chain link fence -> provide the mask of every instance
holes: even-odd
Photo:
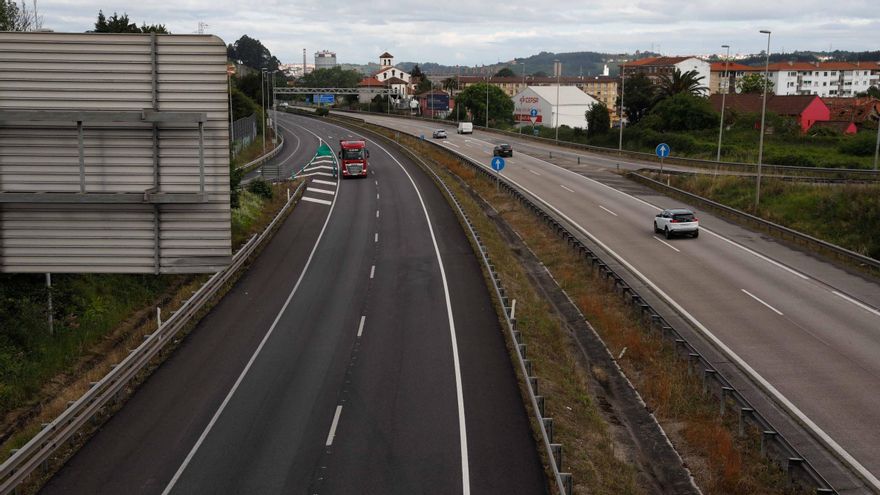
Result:
[[[236,156],[240,151],[251,143],[257,135],[257,129],[256,114],[251,115],[234,121],[232,126],[233,136],[233,141],[232,148],[233,156]]]

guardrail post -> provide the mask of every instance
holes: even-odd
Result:
[[[716,370],[708,369],[704,369],[703,384],[703,395],[706,395],[708,391],[708,383],[710,378],[714,378],[717,374]]]
[[[545,430],[547,433],[548,442],[553,443],[553,419],[546,417],[542,419]]]
[[[526,344],[518,344],[518,351],[522,359],[526,359]]]
[[[795,468],[802,467],[805,461],[803,458],[787,458],[786,469],[786,473],[788,476],[789,483],[793,483],[794,479],[793,471]]]
[[[538,381],[537,377],[533,376],[529,376],[528,378],[530,387],[531,387],[533,394],[537,395],[538,393]]]
[[[732,395],[734,391],[733,387],[723,386],[721,389],[720,411],[720,415],[724,417],[726,407],[726,403],[728,396]]]
[[[562,481],[565,491],[565,495],[573,495],[573,482],[571,473],[559,473],[560,479]]]
[[[696,353],[688,353],[688,374],[693,376],[696,364],[698,364],[700,359],[700,355]]]
[[[523,359],[523,363],[527,373],[527,376],[532,376],[532,363],[531,361],[527,359]]]
[[[562,452],[562,445],[557,443],[558,444],[551,444],[551,449],[557,469],[557,470],[562,471],[562,461],[563,463],[562,457],[563,453]]]
[[[760,451],[761,455],[766,457],[768,455],[768,451],[767,447],[769,441],[775,439],[778,434],[776,431],[770,430],[764,430],[762,433]]]
[[[535,398],[538,405],[538,409],[541,417],[543,418],[545,414],[545,397],[541,395],[535,395]]]

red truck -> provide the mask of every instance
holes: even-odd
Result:
[[[366,147],[365,141],[357,140],[340,140],[340,148],[338,155],[340,162],[341,175],[343,178],[350,177],[366,177],[368,173],[368,165],[369,151]]]

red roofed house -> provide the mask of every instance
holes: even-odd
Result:
[[[775,113],[781,116],[791,117],[797,120],[803,132],[807,131],[817,122],[830,120],[830,110],[820,97],[805,95],[801,96],[795,95],[786,96],[768,95],[767,100],[767,111]],[[732,110],[739,113],[760,113],[762,106],[762,94],[728,94],[725,101],[725,110]],[[722,95],[711,95],[708,100],[715,110],[720,112],[721,108]]]
[[[763,73],[763,68],[749,66],[733,62],[714,62],[710,64],[710,80],[708,85],[711,94],[719,94],[723,92],[721,90],[723,85],[729,94],[734,93],[737,81],[747,74],[758,72]],[[725,80],[725,74],[727,74],[726,84],[724,84]]]
[[[859,126],[863,126],[866,122],[871,121],[876,122],[880,121],[880,100],[875,98],[867,97],[848,98],[840,97],[831,97],[822,99],[829,107],[831,114],[831,120],[852,122]]]

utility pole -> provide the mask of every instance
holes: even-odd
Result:
[[[729,90],[730,83],[729,70],[729,53],[730,49],[729,45],[722,45],[722,48],[726,48],[725,71],[722,79],[725,83],[726,88],[719,88],[722,92],[721,119],[719,127],[718,146],[716,160],[720,165],[721,152],[722,136],[724,125],[724,118],[726,94]],[[715,175],[717,176],[718,166],[716,165]]]
[[[619,146],[618,150],[620,155],[622,152],[623,130],[624,125],[623,112],[624,105],[625,85],[625,62],[620,65],[621,89],[619,107]]]
[[[767,35],[767,45],[766,56],[762,105],[761,121],[759,143],[759,151],[757,169],[755,207],[756,213],[759,205],[763,154],[763,146],[765,130],[765,121],[767,93],[769,84],[769,67],[770,45],[770,40],[771,32],[768,30],[761,30],[760,33]]]
[[[562,69],[560,61],[557,59],[553,61],[557,74],[556,110],[555,129],[555,140],[558,145],[559,121],[559,115],[561,108],[560,95],[559,97],[560,89],[560,81]]]
[[[266,98],[265,91],[265,70],[261,70],[261,104],[263,108],[262,129],[262,150],[264,154],[266,146],[265,142],[265,138],[266,108],[265,102]]]

